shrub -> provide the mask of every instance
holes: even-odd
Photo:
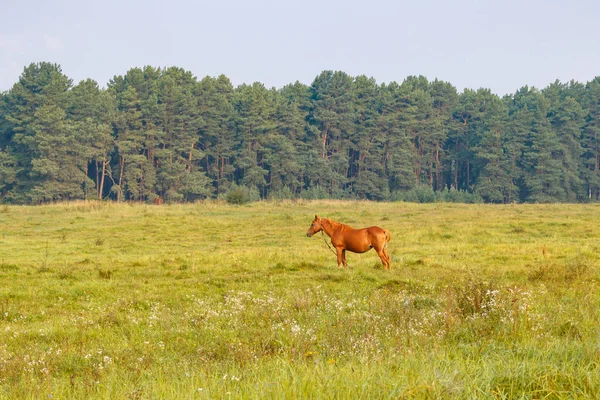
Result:
[[[478,203],[482,203],[483,201],[482,197],[478,194],[474,193],[470,193],[466,191],[456,190],[453,189],[451,190],[446,189],[441,191],[436,192],[436,196],[440,202],[459,203],[467,203],[471,204]]]
[[[248,190],[244,187],[234,186],[226,193],[225,198],[228,204],[244,204],[249,202]]]
[[[325,199],[329,197],[329,193],[322,187],[318,185],[314,186],[312,186],[306,190],[305,189],[302,193],[302,198],[306,200],[316,200]]]
[[[394,201],[415,202],[420,203],[432,203],[436,201],[436,195],[432,188],[425,186],[420,186],[404,192],[395,192],[391,195],[391,199]]]
[[[445,189],[437,192],[428,186],[419,186],[410,190],[402,192],[393,192],[389,198],[393,201],[400,201],[418,203],[449,202],[452,203],[482,203],[484,199],[479,195],[465,191]]]
[[[295,198],[296,196],[288,186],[285,186],[280,189],[271,192],[269,196],[271,199],[276,200],[290,200]]]
[[[230,189],[225,196],[225,200],[230,204],[245,204],[249,202],[256,201],[260,200],[260,194],[256,188],[250,188],[242,186],[233,185]]]

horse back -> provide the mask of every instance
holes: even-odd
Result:
[[[360,253],[365,252],[372,248],[380,248],[387,243],[387,237],[386,230],[383,229],[377,226],[372,226],[367,228],[355,229],[346,225],[340,232],[340,239],[342,239],[344,243],[344,247],[350,251]]]

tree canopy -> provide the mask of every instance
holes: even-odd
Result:
[[[104,89],[91,79],[74,84],[57,65],[44,62],[28,65],[11,89],[0,95],[0,201],[7,203],[38,203],[78,199],[110,199],[118,201],[154,201],[158,196],[167,201],[180,202],[224,196],[231,191],[244,189],[250,198],[351,198],[381,200],[420,200],[443,198],[450,200],[502,203],[517,202],[579,202],[600,200],[600,77],[586,83],[557,81],[542,90],[525,86],[502,98],[487,89],[457,91],[450,83],[412,75],[401,83],[379,83],[367,76],[352,77],[341,71],[323,71],[309,86],[296,82],[279,89],[269,88],[258,82],[234,87],[226,76],[198,78],[181,68],[131,68],[125,75],[113,77]]]

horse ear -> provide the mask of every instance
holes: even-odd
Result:
[[[319,219],[318,215],[315,214],[315,220],[318,220]]]

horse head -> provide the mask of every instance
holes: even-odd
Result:
[[[317,233],[322,230],[321,219],[317,216],[319,215],[315,215],[315,218],[312,223],[306,234],[308,238],[309,237],[310,237],[316,233]]]

